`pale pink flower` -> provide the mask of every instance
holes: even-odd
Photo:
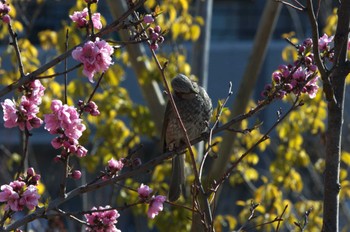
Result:
[[[60,136],[55,138],[51,141],[52,146],[57,149],[63,146],[71,153],[75,153],[78,157],[82,157],[86,155],[87,151],[85,148],[79,145],[78,140],[82,135],[83,132],[86,128],[82,121],[76,108],[64,104],[59,100],[53,100],[51,104],[52,114],[44,114],[45,128],[52,134],[57,134]]]
[[[3,117],[5,124],[4,122],[4,126],[7,128],[11,128],[14,127],[18,125],[18,112],[16,108],[16,104],[13,100],[7,99],[5,99],[5,101],[1,103],[3,110],[4,114]]]
[[[0,189],[1,189],[0,196],[0,202],[6,202],[5,210],[12,209],[10,210],[17,211],[21,210],[21,208],[19,205],[19,200],[18,202],[19,196],[19,195],[13,188],[10,183],[10,185],[2,185]]]
[[[98,29],[99,31],[102,27],[102,25],[100,17],[100,13],[96,13],[92,14],[92,20],[94,28]]]
[[[2,2],[0,2],[0,14],[8,14],[9,13],[11,9],[10,6]]]
[[[73,20],[71,21],[75,22],[77,25],[77,27],[82,28],[87,26],[88,24],[87,18],[88,14],[88,9],[86,8],[84,8],[83,11],[74,11],[73,15],[68,16]]]
[[[42,97],[44,96],[45,87],[43,86],[39,80],[35,80],[30,82],[29,82],[27,87],[29,90],[29,92],[26,97],[28,98],[28,100],[36,104],[36,105],[40,105],[42,101]]]
[[[114,226],[117,222],[117,218],[120,216],[117,210],[113,209],[109,209],[111,208],[108,204],[107,206],[97,208],[100,210],[104,210],[102,211],[94,212],[87,214],[84,215],[86,219],[88,226],[86,229],[87,231],[102,232],[106,231],[111,232],[121,232]],[[94,206],[91,210],[93,211],[98,209],[95,207]]]
[[[159,213],[159,212],[163,210],[163,203],[165,202],[166,198],[165,196],[159,195],[157,196],[156,196],[151,200],[147,214],[150,219],[154,219]]]
[[[44,117],[45,126],[44,128],[51,134],[57,134],[60,128],[60,122],[55,114],[45,114]]]
[[[303,68],[299,67],[293,74],[293,78],[297,80],[297,81],[301,81],[305,80],[306,76],[305,70]]]
[[[26,185],[25,182],[17,180],[16,180],[12,182],[10,182],[10,186],[12,187],[14,191],[21,192],[22,190],[25,186]]]
[[[2,20],[4,23],[9,24],[11,20],[11,17],[7,14],[5,15],[3,15]]]
[[[33,167],[31,167],[27,169],[27,176],[30,176],[31,177],[36,175],[35,171]]]
[[[87,27],[88,25],[88,18],[87,20],[88,14],[88,9],[84,7],[83,11],[75,11],[72,16],[71,14],[69,17],[73,20],[72,21],[76,23],[77,27],[82,28]],[[94,13],[91,18],[93,23],[94,28],[99,29],[103,28],[102,27],[102,24],[100,18],[100,13]]]
[[[113,158],[109,160],[108,163],[108,167],[111,172],[112,173],[114,174],[115,173],[121,170],[122,170],[122,169],[124,165],[125,164],[121,161],[116,160]]]
[[[53,112],[57,112],[61,109],[62,105],[63,105],[61,101],[59,100],[53,99],[55,100],[52,100],[50,108]]]
[[[33,186],[35,185],[31,185],[27,187],[27,188],[21,197],[19,202],[20,202],[21,205],[25,205],[29,210],[33,210],[38,204],[38,200],[40,197],[40,196],[37,191],[37,187]]]
[[[329,37],[327,36],[329,35],[325,34],[321,37],[320,37],[318,42],[320,43],[318,45],[320,50],[323,51],[321,50],[326,50],[329,43],[333,41],[334,36]]]
[[[81,146],[78,146],[77,149],[76,154],[78,157],[82,157],[86,156],[86,155],[88,151],[85,147]]]
[[[147,200],[152,192],[153,191],[149,186],[145,185],[142,183],[138,189],[138,195],[141,200]]]
[[[6,210],[10,209],[14,211],[18,211],[23,209],[24,208],[19,205],[19,194],[16,192],[12,190],[12,191],[6,187],[6,189],[4,189],[7,195],[6,203],[7,203],[5,207]]]
[[[72,53],[72,57],[77,60],[83,63],[84,67],[83,70],[83,74],[88,77],[89,81],[93,83],[93,77],[96,72],[104,72],[108,69],[111,64],[113,64],[111,56],[114,51],[113,47],[109,45],[106,41],[96,38],[96,42],[89,41],[85,43],[83,47],[77,47]]]
[[[29,130],[40,127],[41,123],[42,125],[42,120],[35,115],[39,112],[39,108],[38,106],[34,101],[30,101],[26,96],[22,96],[20,106],[19,104],[18,110],[21,116],[18,121],[19,128],[23,131],[26,127]]]
[[[143,19],[144,22],[148,24],[151,23],[155,22],[154,21],[154,19],[152,15],[150,14],[146,14]]]
[[[85,112],[87,112],[93,116],[97,116],[100,114],[100,110],[99,112],[98,107],[96,103],[92,101],[88,102],[85,106],[82,100],[80,103],[80,108]]]
[[[82,174],[80,170],[74,170],[71,175],[72,178],[77,180],[80,179]]]

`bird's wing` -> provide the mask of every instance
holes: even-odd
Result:
[[[164,115],[162,131],[161,136],[161,140],[160,140],[162,148],[162,150],[164,153],[167,149],[166,144],[166,132],[169,121],[169,116],[172,109],[171,110],[171,105],[169,101],[168,101]]]

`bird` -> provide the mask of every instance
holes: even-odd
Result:
[[[200,136],[207,131],[210,119],[212,115],[212,102],[204,88],[203,88],[183,74],[178,74],[171,80],[172,93],[173,99],[188,135],[189,139],[192,140]],[[172,159],[172,171],[168,196],[168,200],[172,202],[178,200],[185,187],[185,172],[184,168],[185,164],[185,158],[184,151],[177,151],[178,148],[186,144],[186,139],[183,130],[180,125],[178,118],[171,105],[170,101],[168,101],[165,112],[164,117],[162,133],[163,152],[170,151],[176,151],[178,154]]]

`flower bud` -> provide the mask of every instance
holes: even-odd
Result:
[[[77,170],[74,170],[71,175],[72,178],[76,180],[80,179],[82,174],[81,175],[81,171]]]
[[[27,176],[31,177],[36,175],[35,172],[34,168],[32,167],[31,167],[27,169]]]

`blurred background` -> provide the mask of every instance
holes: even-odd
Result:
[[[233,94],[227,106],[230,107],[239,89],[241,81],[247,70],[248,63],[252,60],[254,44],[259,46],[256,36],[264,11],[268,12],[268,1],[256,0],[218,0],[206,1],[194,0],[189,2],[188,13],[192,15],[202,16],[206,22],[210,22],[209,29],[202,25],[201,36],[206,36],[195,41],[185,39],[171,40],[172,32],[165,35],[165,42],[157,53],[162,54],[174,52],[178,55],[185,56],[186,64],[192,67],[190,74],[194,74],[202,85],[206,87],[215,107],[219,99],[223,99],[227,96],[229,81],[233,84]],[[271,75],[283,62],[281,53],[288,43],[282,36],[294,32],[291,37],[298,38],[300,43],[306,38],[311,36],[311,30],[306,13],[282,5],[274,10],[275,14],[271,20],[271,33],[267,36],[266,49],[262,56],[262,63],[255,66],[258,70],[256,83],[252,97],[255,101],[261,99],[260,94],[266,84],[271,82]],[[38,50],[38,59],[43,64],[56,54],[56,49],[42,49],[39,33],[44,30],[59,31],[65,26],[71,23],[68,16],[76,6],[76,1],[54,0],[29,1],[11,0],[16,9],[16,19],[23,24],[23,31],[18,33],[19,38],[26,37]],[[56,196],[59,164],[53,162],[53,158],[59,153],[50,146],[52,137],[42,128],[33,131],[33,135],[30,139],[30,153],[34,156],[30,161],[30,166],[35,166],[39,173],[49,173],[42,176],[47,192],[45,197]],[[0,184],[7,183],[12,180],[13,170],[8,173],[9,166],[16,166],[16,160],[12,152],[21,152],[21,135],[17,129],[5,129],[0,122]],[[217,207],[219,213],[237,216],[242,209],[234,204],[237,200],[244,200],[253,195],[251,181],[238,185],[233,185],[225,187]],[[131,101],[136,105],[147,106],[148,101],[140,88],[137,69],[133,64],[125,65],[121,55],[115,61],[123,70],[119,79],[121,87],[126,89]],[[105,202],[112,199],[111,193],[119,191],[121,186],[113,188],[105,188],[82,198],[61,206],[69,211],[77,211],[82,208],[88,209],[98,202]],[[145,217],[136,216],[134,211],[128,209],[123,211],[117,227],[123,231],[164,231],[161,226],[150,229],[144,227],[148,222]],[[145,133],[133,134],[139,137],[143,147],[140,157],[146,161],[159,154],[156,148],[159,141],[159,135],[155,132]],[[263,133],[276,121],[276,111],[286,104],[280,102],[273,104],[252,120],[258,120],[264,122],[260,129]],[[41,232],[44,227],[48,232],[51,224],[62,230],[73,231],[79,230],[74,223],[61,219],[56,219],[47,224],[33,224],[29,226]],[[108,23],[114,20],[117,13],[113,12],[121,1],[116,2],[100,0],[98,4],[98,10]],[[319,27],[322,35],[322,30],[327,22],[327,18],[333,13],[334,1],[324,0],[318,11]],[[260,157],[262,161],[256,166],[260,174],[266,173],[271,160]],[[103,168],[99,162],[99,166],[90,168],[96,172],[83,172],[82,184],[94,176],[99,168]],[[2,55],[1,70],[9,70],[14,69],[11,60]],[[137,120],[126,115],[120,115],[120,120],[128,126],[132,127]],[[8,37],[4,37],[0,42],[0,53],[5,54],[8,49]],[[344,141],[348,143],[348,109],[345,114]],[[314,192],[307,192],[308,197],[314,194],[314,200],[320,200],[322,194],[317,187]],[[137,51],[150,57],[149,53],[142,43]],[[149,176],[135,180],[140,182],[154,180]],[[96,146],[90,142],[89,149],[92,153],[96,153]],[[349,209],[345,207],[343,218],[349,218]],[[305,177],[305,187],[315,180]],[[69,188],[78,186],[79,182],[70,181]],[[114,40],[122,39],[122,35],[113,33]],[[85,166],[89,168],[89,164],[81,164],[75,160],[76,167]],[[187,231],[185,226],[178,230],[169,228],[169,231]],[[1,97],[0,101],[13,96],[12,93]],[[55,68],[56,73],[62,69],[62,63]],[[149,8],[140,9],[141,13],[149,12]],[[75,64],[74,60],[68,59],[68,65]],[[223,226],[223,231],[228,231],[229,226]],[[92,128],[90,132],[90,138],[96,129]],[[158,4],[166,4],[168,1],[159,1]],[[157,125],[152,125],[152,129],[156,131]],[[176,71],[182,71],[181,67],[177,67]],[[235,196],[229,195],[234,190]],[[103,143],[102,136],[98,142]],[[95,162],[92,158],[87,162]],[[303,198],[300,194],[295,198]],[[63,39],[57,42],[63,44]],[[273,148],[267,152],[273,153]],[[161,83],[158,87],[163,90]],[[115,104],[111,100],[108,104]],[[106,105],[100,107],[108,109]],[[0,118],[4,117],[0,111]],[[1,72],[0,79],[4,76]],[[272,143],[272,148],[277,146]],[[57,83],[63,83],[61,79]]]

